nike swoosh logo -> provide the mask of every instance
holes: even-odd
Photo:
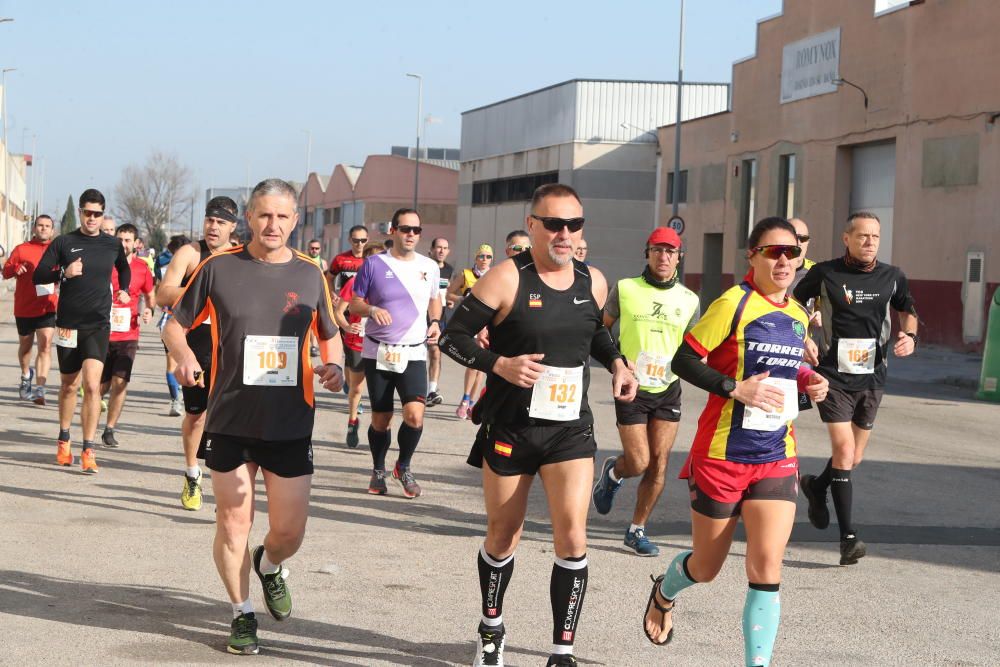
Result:
[[[71,252],[78,252],[82,250],[82,248],[71,248]]]
[[[575,297],[574,296],[573,302],[576,306],[577,305],[590,302],[590,300],[579,300]]]

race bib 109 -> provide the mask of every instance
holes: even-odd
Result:
[[[298,338],[293,336],[256,336],[248,335],[245,340],[244,347],[243,380],[245,385],[271,386],[297,386],[299,359]]]

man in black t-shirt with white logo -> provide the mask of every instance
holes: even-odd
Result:
[[[880,239],[880,221],[874,213],[858,211],[849,217],[843,236],[846,252],[843,257],[815,265],[795,288],[794,297],[803,304],[819,296],[824,352],[815,369],[829,380],[830,388],[826,401],[817,404],[821,418],[827,425],[831,438],[832,456],[820,476],[802,475],[801,487],[809,502],[809,520],[816,527],[822,529],[829,525],[829,512],[826,505],[826,489],[830,488],[839,524],[841,541],[841,565],[853,564],[866,554],[866,546],[857,536],[851,522],[852,494],[851,470],[861,463],[883,394],[890,346],[897,357],[912,355],[916,345],[918,320],[905,275],[899,268],[876,260]],[[899,332],[891,337],[890,308],[898,312]],[[813,356],[817,354],[815,344],[807,341]]]
[[[449,240],[441,236],[432,240],[430,256],[439,266],[439,294],[442,306],[441,325],[441,331],[445,327],[454,304],[447,296],[447,289],[455,269],[445,261],[450,251]],[[442,403],[443,399],[437,390],[441,367],[441,353],[436,342],[428,344],[428,389],[426,405],[432,407]]]

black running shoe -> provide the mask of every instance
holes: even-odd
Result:
[[[346,437],[346,444],[348,448],[354,449],[359,446],[359,425],[356,421],[355,423],[349,423],[347,428]]]
[[[849,535],[842,538],[840,544],[840,553],[841,551],[840,565],[852,565],[857,563],[859,559],[866,555],[866,544],[855,535]]]
[[[443,398],[437,391],[429,392],[426,398],[426,407],[432,407],[443,403]]]
[[[498,626],[493,627],[485,625],[481,622],[478,628],[477,652],[472,667],[503,667],[504,663],[503,656],[505,641],[505,629],[502,623]]]
[[[247,613],[239,616],[232,621],[231,628],[231,633],[228,640],[227,649],[229,653],[239,655],[256,655],[259,651],[257,632],[258,625],[254,613]]]
[[[546,667],[575,667],[579,664],[575,657],[571,654],[551,654],[546,664]]]
[[[811,524],[818,529],[825,529],[829,526],[830,520],[830,514],[827,505],[826,491],[818,489],[815,483],[817,477],[813,475],[802,475],[800,479],[800,487],[808,502],[808,517]]]
[[[107,428],[102,432],[102,443],[104,447],[109,448],[118,448],[119,444],[115,437],[114,430]]]

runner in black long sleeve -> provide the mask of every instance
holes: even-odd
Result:
[[[56,319],[56,341],[61,377],[59,404],[59,431],[56,463],[69,467],[73,462],[69,430],[77,402],[77,391],[82,374],[84,401],[81,416],[83,436],[81,468],[84,473],[98,473],[93,447],[100,411],[100,382],[109,344],[112,301],[111,284],[112,268],[118,271],[119,285],[130,285],[131,273],[122,244],[116,237],[104,234],[100,230],[105,204],[105,197],[97,189],[88,189],[79,197],[81,228],[58,237],[51,243],[40,260],[33,279],[37,285],[51,280],[52,271],[61,267],[60,296]],[[116,297],[119,303],[127,304],[131,300],[127,291],[120,289]]]

